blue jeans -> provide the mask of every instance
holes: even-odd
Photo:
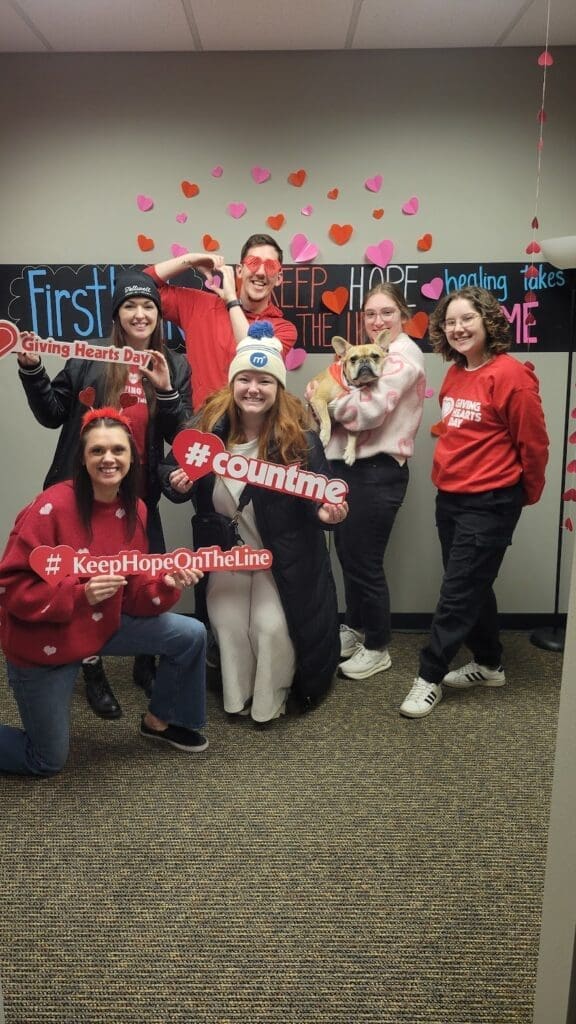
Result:
[[[150,712],[165,722],[195,730],[202,728],[205,723],[205,627],[195,619],[171,612],[154,617],[138,618],[123,615],[120,627],[100,651],[100,655],[123,656],[146,654],[160,656],[149,705]],[[7,661],[8,678],[18,706],[23,729],[0,725],[0,771],[28,775],[53,776],[65,766],[68,757],[70,730],[70,705],[80,662],[54,667],[45,666],[19,667]]]

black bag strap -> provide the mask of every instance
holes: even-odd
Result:
[[[233,517],[231,521],[237,524],[242,511],[250,501],[252,498],[252,489],[250,485],[245,485],[240,495],[237,507]]]

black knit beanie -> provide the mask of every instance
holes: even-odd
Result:
[[[114,318],[120,305],[125,301],[134,297],[145,297],[153,301],[161,314],[161,304],[159,292],[153,279],[147,274],[137,271],[125,271],[118,275],[112,299],[112,317]]]

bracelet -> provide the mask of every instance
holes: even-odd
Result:
[[[236,307],[242,307],[242,305],[241,301],[237,299],[234,299],[226,303],[226,308],[228,311],[233,308]]]

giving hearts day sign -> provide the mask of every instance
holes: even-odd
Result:
[[[366,291],[385,280],[400,286],[412,314],[406,330],[427,351],[428,318],[439,298],[451,291],[472,284],[493,291],[511,325],[513,345],[522,351],[563,352],[570,350],[570,289],[566,273],[545,263],[536,264],[536,275],[527,274],[531,263],[394,263],[394,243],[384,240],[370,249],[369,262],[359,265],[341,264],[323,265],[312,261],[318,254],[310,254],[309,261],[284,265],[283,281],[274,294],[277,303],[298,331],[297,351],[332,355],[331,338],[337,334],[356,344],[362,340],[360,308]],[[129,268],[125,265],[28,266],[0,265],[0,317],[16,324],[21,331],[31,331],[44,339],[93,342],[108,337],[111,320],[111,297],[118,271]],[[202,289],[206,281],[199,272],[189,271],[172,282]],[[166,333],[169,346],[183,351],[183,337],[178,327],[167,322]],[[335,226],[342,232],[347,225]]]

